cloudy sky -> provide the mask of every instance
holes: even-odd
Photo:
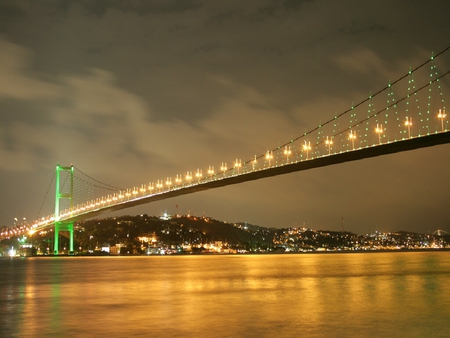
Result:
[[[12,225],[14,217],[32,219],[53,213],[54,187],[46,195],[57,164],[75,166],[95,179],[119,187],[131,187],[183,173],[240,158],[248,160],[301,134],[379,89],[449,45],[449,23],[450,3],[442,0],[377,1],[291,0],[280,1],[128,0],[50,0],[46,1],[0,0],[0,226]],[[421,231],[450,230],[450,145],[424,149],[300,172],[184,196],[126,210],[121,213],[159,215],[165,211],[196,214],[232,222],[241,221],[268,227],[304,226],[339,231],[343,216],[345,229],[355,232],[408,230]]]

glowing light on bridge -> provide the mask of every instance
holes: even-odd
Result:
[[[242,166],[242,164],[241,159],[236,159],[234,167],[237,169],[237,173],[239,174],[240,169]]]
[[[181,175],[177,174],[175,180],[176,184],[179,185],[182,181]]]
[[[352,148],[353,150],[355,149],[354,142],[357,136],[356,137],[356,133],[355,133],[351,130],[348,136],[348,139],[351,140],[352,144]]]
[[[328,148],[328,155],[332,154],[331,153],[331,146],[333,145],[333,141],[332,137],[328,137],[327,135],[325,142],[325,144]]]
[[[172,184],[172,179],[171,177],[167,177],[166,181],[166,185],[170,190],[170,188]]]
[[[381,144],[381,135],[383,132],[383,125],[380,125],[379,127],[378,123],[375,129],[375,131],[378,135],[379,144]]]
[[[268,160],[268,165],[270,168],[271,164],[271,160],[273,159],[273,151],[267,151],[265,157],[266,160]]]
[[[192,173],[191,171],[187,171],[187,173],[185,177],[189,184],[191,182],[192,178],[193,178]]]
[[[200,180],[202,177],[203,176],[202,171],[201,169],[197,169],[197,171],[195,175],[198,180]]]
[[[225,177],[225,173],[227,170],[227,163],[222,162],[220,169],[222,171],[223,175],[223,177]]]
[[[303,149],[306,153],[306,158],[308,161],[309,157],[309,152],[312,148],[311,149],[311,145],[310,141],[306,141],[305,139],[303,146]]]
[[[444,110],[439,109],[439,112],[437,116],[441,121],[441,125],[442,129],[440,130],[444,131],[444,120],[447,116],[444,108]]]
[[[289,163],[289,157],[292,153],[291,147],[289,146],[285,146],[284,151],[285,152],[283,152],[286,157],[286,163]]]
[[[404,123],[404,125],[407,127],[408,131],[408,138],[411,138],[411,131],[412,121],[412,117],[406,117],[406,119]]]

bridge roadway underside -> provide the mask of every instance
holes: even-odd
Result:
[[[260,179],[300,171],[368,158],[423,148],[437,145],[450,143],[450,131],[435,134],[379,145],[322,157],[295,163],[286,164],[275,167],[224,178],[218,178],[209,182],[190,186],[183,188],[170,190],[170,191],[124,202],[69,219],[63,222],[79,221],[85,219],[92,218],[102,214],[161,200],[206,190]]]

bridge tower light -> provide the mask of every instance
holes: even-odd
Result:
[[[257,164],[257,158],[255,154],[254,159],[252,162],[252,166],[254,172],[255,170],[255,168]]]
[[[376,129],[375,127],[375,132],[378,134],[379,144],[381,144],[381,134],[382,134],[384,130],[383,129],[383,125],[381,124],[380,126],[378,123]]]
[[[437,116],[441,121],[442,132],[443,130],[444,132],[444,119],[445,119],[447,115],[446,114],[445,109],[441,110],[440,108],[439,111],[439,112]]]
[[[208,169],[208,175],[213,175],[214,173],[214,166],[209,166]]]
[[[411,138],[411,129],[410,131],[412,124],[412,117],[406,117],[405,123],[404,123],[408,130],[408,138]]]
[[[333,140],[332,137],[328,137],[327,135],[325,142],[325,144],[328,148],[328,155],[332,154],[331,153],[331,145],[333,144]]]

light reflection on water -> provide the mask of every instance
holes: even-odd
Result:
[[[290,337],[295,335],[305,337],[450,337],[450,252],[397,252],[397,253],[206,256],[134,257],[60,257],[54,258],[0,259],[0,337],[80,336],[121,337],[127,336],[196,337]]]

